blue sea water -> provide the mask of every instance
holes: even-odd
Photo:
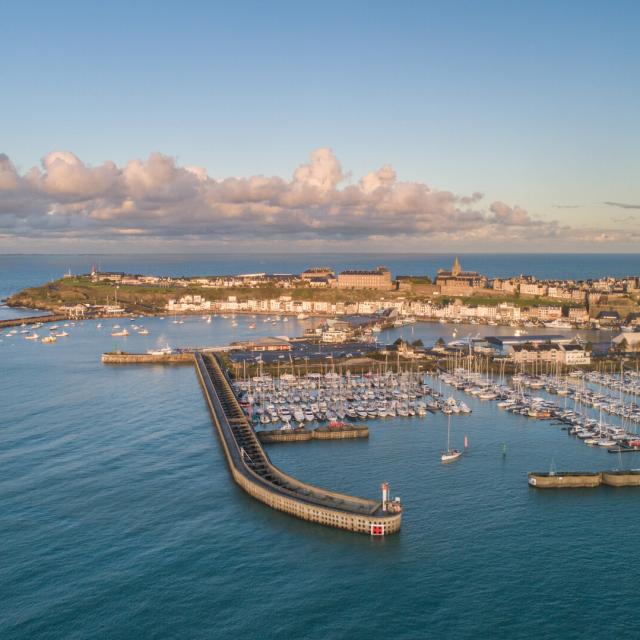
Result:
[[[454,465],[441,466],[438,455],[446,442],[446,421],[442,415],[370,422],[370,440],[269,446],[268,453],[279,467],[312,483],[375,498],[384,479],[405,504],[402,532],[384,539],[373,539],[311,525],[265,508],[232,484],[193,370],[189,367],[107,367],[100,364],[99,354],[117,344],[136,351],[157,345],[221,344],[250,335],[299,334],[309,320],[248,328],[249,319],[240,319],[237,327],[218,317],[210,326],[193,316],[180,326],[158,318],[141,320],[151,334],[117,340],[91,320],[69,328],[70,337],[49,345],[0,336],[0,533],[0,634],[2,638],[357,638],[637,638],[640,568],[635,560],[640,512],[640,493],[630,488],[541,492],[527,487],[527,470],[596,469],[638,465],[632,454],[627,459],[584,446],[557,427],[502,412],[493,404],[466,397],[474,413],[452,420],[453,441],[469,436],[471,451]],[[0,257],[0,288],[6,294],[72,268],[81,271],[91,258]],[[209,272],[207,265],[224,265],[224,258],[118,257],[102,268],[181,273]],[[429,340],[451,334],[450,326],[416,324],[411,335]],[[609,257],[604,272],[633,272],[633,259]],[[259,258],[234,257],[228,272],[257,270]],[[400,267],[420,264],[397,258]]]

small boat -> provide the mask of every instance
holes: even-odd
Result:
[[[60,332],[56,332],[54,335],[57,337],[66,337],[70,334],[64,330]]]
[[[58,340],[57,339],[54,335],[50,335],[42,338],[41,341],[43,343],[54,343]]]
[[[138,334],[141,335],[148,335],[149,333],[148,329],[144,328],[138,330]]]
[[[111,336],[115,337],[128,336],[129,334],[128,330],[126,328],[118,331],[113,331],[111,332]]]
[[[39,339],[39,335],[35,332],[25,336],[25,339],[28,340],[37,340]]]
[[[250,323],[248,326],[249,329],[256,329],[256,323],[254,322],[255,323]]]
[[[448,424],[447,431],[448,435],[447,440],[447,450],[441,454],[441,461],[444,463],[448,463],[456,460],[461,457],[462,451],[456,449],[452,449],[450,445],[450,434],[451,418],[449,414],[448,419]]]
[[[450,449],[447,451],[442,453],[441,457],[441,461],[445,463],[451,462],[461,457],[462,451],[455,449]]]
[[[147,351],[147,354],[152,355],[170,355],[172,354],[172,350],[168,345],[160,349],[150,350]]]

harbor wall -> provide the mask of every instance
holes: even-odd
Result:
[[[528,474],[528,481],[530,486],[541,489],[552,488],[589,488],[601,486],[620,487],[633,487],[640,486],[640,470],[612,470],[599,472],[557,472],[553,474],[549,473],[537,473],[533,472]]]
[[[368,426],[360,425],[356,428],[334,428],[322,427],[314,430],[302,429],[263,431],[257,433],[258,439],[264,443],[297,442],[301,442],[313,440],[332,440],[351,439],[368,438],[369,434]]]
[[[605,485],[615,487],[636,486],[640,486],[640,471],[636,470],[631,470],[627,471],[602,471],[602,484]]]
[[[20,326],[23,324],[28,325],[32,325],[38,323],[44,323],[66,321],[70,319],[68,315],[58,314],[49,314],[51,315],[35,316],[15,318],[0,320],[0,328],[4,328]]]
[[[102,363],[107,364],[193,364],[194,360],[194,353],[164,354],[143,354],[121,353],[103,353],[101,357]]]
[[[528,473],[529,484],[536,488],[571,488],[594,487],[601,485],[601,474],[597,472],[557,472],[552,474],[548,473]]]
[[[373,501],[319,488],[300,481],[288,475],[270,463],[265,453],[261,450],[267,465],[269,474],[277,477],[285,486],[273,485],[249,468],[231,432],[219,399],[204,366],[202,356],[198,354],[196,358],[196,371],[205,395],[215,429],[218,434],[233,480],[250,495],[270,507],[303,520],[358,533],[371,534],[374,527],[378,527],[384,536],[400,531],[402,513],[378,513],[380,504]],[[356,506],[359,512],[332,508],[291,496],[294,491],[328,501],[332,501],[338,504],[347,502]]]

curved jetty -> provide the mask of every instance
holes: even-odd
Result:
[[[339,493],[304,483],[286,474],[271,463],[238,402],[227,375],[216,355],[195,352],[196,368],[214,424],[222,445],[233,479],[250,495],[271,507],[302,519],[345,530],[373,535],[385,535],[400,531],[402,511],[399,501],[390,501],[387,483],[382,484],[382,498],[380,502]]]

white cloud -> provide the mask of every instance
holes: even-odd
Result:
[[[289,180],[278,177],[253,176],[213,180],[202,167],[180,167],[173,158],[155,152],[145,160],[133,160],[120,167],[110,161],[94,167],[86,164],[70,151],[55,151],[45,156],[40,165],[21,175],[5,154],[0,154],[0,234],[5,237],[35,237],[92,241],[129,238],[207,240],[222,241],[251,238],[302,246],[324,241],[340,246],[355,241],[373,246],[386,242],[388,249],[419,245],[425,241],[433,243],[495,241],[497,236],[510,243],[528,242],[534,234],[537,239],[569,238],[579,242],[629,241],[630,234],[607,230],[577,230],[533,218],[525,209],[498,201],[483,206],[483,194],[459,195],[418,182],[400,181],[390,164],[365,175],[359,182],[342,186],[347,176],[330,148],[313,150],[308,162],[300,165]]]

